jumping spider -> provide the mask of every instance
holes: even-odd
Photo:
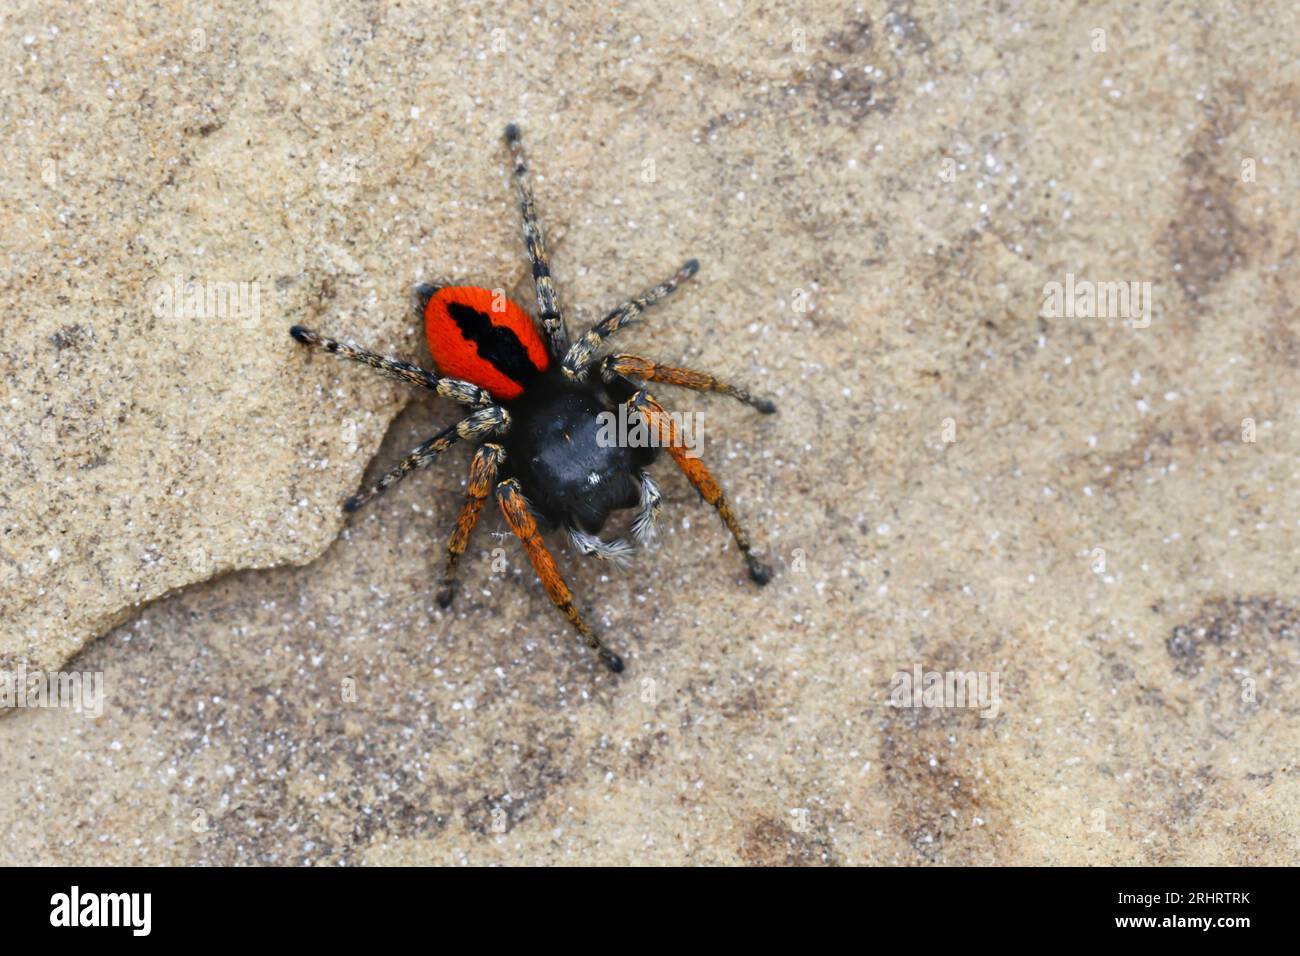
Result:
[[[605,541],[598,537],[611,511],[636,508],[632,537],[641,544],[650,540],[661,506],[660,489],[644,469],[656,458],[657,447],[628,447],[599,440],[599,417],[623,404],[655,435],[703,498],[716,509],[736,541],[754,583],[766,584],[772,571],[756,557],[719,484],[697,457],[688,454],[663,407],[636,381],[653,381],[729,395],[769,414],[776,406],[703,372],[663,365],[636,355],[617,353],[594,357],[605,340],[696,273],[699,263],[690,259],[670,278],[615,308],[571,345],[537,215],[518,126],[505,127],[523,222],[523,235],[535,285],[540,328],[521,307],[492,289],[419,285],[414,292],[437,373],[330,339],[300,325],[289,330],[297,341],[367,365],[387,375],[470,407],[470,414],[423,443],[369,489],[347,500],[344,510],[353,511],[413,471],[430,463],[458,439],[478,443],[470,468],[468,492],[450,540],[439,605],[449,607],[457,587],[456,568],[491,491],[512,531],[518,536],[550,599],[591,649],[615,672],[623,671],[622,658],[604,646],[583,619],[537,528],[562,526],[579,552],[606,560],[623,561],[633,548],[624,540]]]

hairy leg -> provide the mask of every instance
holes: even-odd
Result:
[[[509,415],[498,405],[480,409],[421,444],[369,488],[347,500],[344,505],[344,511],[352,512],[382,493],[412,472],[431,463],[458,439],[475,440],[506,431],[509,426]]]
[[[322,335],[302,326],[293,326],[289,332],[298,342],[321,349],[331,354],[366,365],[382,374],[402,382],[431,390],[446,398],[471,406],[491,405],[493,399],[485,389],[466,381],[441,377],[419,366],[400,360],[386,357]]]
[[[602,376],[606,382],[619,375],[641,380],[661,382],[699,391],[713,392],[728,395],[751,406],[763,414],[770,414],[776,411],[776,407],[772,401],[755,397],[743,388],[721,381],[709,373],[678,367],[662,365],[644,357],[627,354],[612,354],[605,357],[601,367]]]
[[[620,657],[601,643],[574,606],[572,594],[558,571],[553,557],[542,540],[534,518],[517,480],[507,479],[496,486],[496,497],[507,523],[522,543],[532,565],[552,602],[566,618],[587,646],[599,655],[602,661],[616,673],[623,671],[624,665]]]
[[[721,487],[699,458],[689,456],[677,437],[671,420],[654,398],[642,389],[628,402],[644,418],[648,426],[658,433],[669,454],[704,499],[715,508],[732,535],[746,562],[751,579],[760,586],[771,580],[771,568],[759,560],[753,552],[749,537],[737,520]]]
[[[456,573],[457,563],[466,550],[473,531],[479,519],[483,504],[496,480],[499,467],[506,455],[502,446],[494,443],[484,443],[477,450],[471,463],[466,497],[453,532],[448,544],[446,565],[442,585],[437,597],[440,607],[447,608],[451,605],[458,583]]]
[[[517,125],[512,123],[505,128],[505,136],[511,153],[513,173],[518,192],[526,251],[531,264],[537,300],[538,315],[554,359],[561,359],[569,347],[568,334],[557,289],[549,269],[549,258],[542,227],[537,215],[527,162]]]
[[[643,544],[647,544],[654,540],[657,521],[662,509],[662,495],[656,482],[647,472],[640,475],[641,491],[637,514],[633,522],[632,529],[634,539]]]
[[[588,330],[572,347],[564,357],[562,365],[564,372],[572,378],[580,380],[585,377],[591,363],[592,357],[603,341],[619,329],[637,319],[643,311],[672,293],[680,283],[695,275],[698,270],[698,261],[693,259],[682,265],[672,277],[620,305]]]
[[[620,567],[626,567],[631,559],[634,550],[631,544],[621,538],[606,541],[597,536],[574,527],[567,527],[566,532],[572,544],[583,555],[611,562]]]

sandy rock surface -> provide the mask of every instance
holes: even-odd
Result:
[[[417,4],[102,4],[68,9],[18,0],[2,16],[0,302],[0,668],[103,675],[99,713],[27,706],[0,719],[0,863],[1296,863],[1300,723],[1299,273],[1300,20],[1292,9],[1248,16],[1227,3],[1088,6],[717,2],[691,12],[665,4],[462,6],[433,18]],[[705,455],[777,573],[765,590],[752,586],[723,527],[668,461],[656,468],[667,501],[661,541],[621,573],[553,542],[581,608],[629,663],[621,678],[602,670],[553,611],[500,517],[489,512],[465,559],[466,588],[450,611],[433,600],[469,457],[462,449],[345,520],[339,502],[453,417],[457,408],[296,346],[285,333],[294,321],[427,363],[409,287],[432,277],[502,289],[533,306],[500,132],[508,119],[522,123],[569,319],[579,328],[694,255],[702,272],[619,342],[656,359],[713,370],[775,398],[780,413],[764,417],[726,399],[658,388],[666,405],[705,416]],[[996,676],[997,708],[891,706],[895,675],[916,670]],[[1148,309],[1043,315],[1050,282],[1149,282]]]

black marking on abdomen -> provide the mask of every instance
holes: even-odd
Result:
[[[500,372],[522,386],[541,373],[529,357],[527,351],[514,331],[508,327],[493,325],[487,315],[471,307],[458,302],[450,302],[447,307],[449,314],[466,340],[475,344],[480,357],[490,363]]]

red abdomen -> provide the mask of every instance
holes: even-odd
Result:
[[[487,389],[496,399],[509,400],[519,397],[530,382],[549,369],[550,359],[547,349],[531,317],[502,293],[475,287],[445,287],[432,294],[425,309],[425,328],[432,357],[439,375],[468,381]]]

